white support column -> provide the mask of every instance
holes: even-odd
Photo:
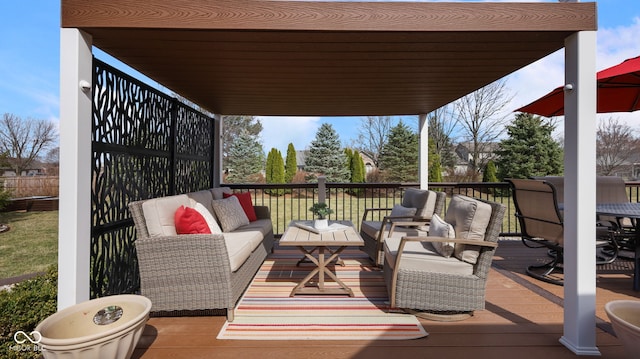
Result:
[[[214,118],[214,131],[215,139],[213,149],[214,153],[213,164],[214,183],[214,187],[218,187],[222,184],[223,176],[223,138],[222,134],[223,128],[222,116],[215,113]]]
[[[428,189],[428,174],[429,170],[428,163],[428,127],[427,114],[420,114],[419,117],[419,180],[421,189]]]
[[[92,104],[91,92],[92,72],[92,37],[74,28],[62,28],[60,35],[60,164],[60,186],[58,258],[58,306],[59,310],[89,299],[90,295],[89,277],[90,265],[91,213],[91,126]]]
[[[565,41],[565,122],[564,127],[565,135],[564,238],[564,332],[560,342],[578,355],[600,355],[596,342],[596,316],[595,312],[596,292],[595,204],[596,180],[596,69],[595,65],[596,43],[596,33],[592,31],[584,31],[570,36]]]

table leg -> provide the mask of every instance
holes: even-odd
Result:
[[[308,252],[304,247],[298,247],[305,255],[306,258],[317,266],[291,291],[290,296],[291,298],[297,294],[346,294],[352,297],[354,296],[353,291],[332,272],[326,265],[338,258],[340,253],[344,250],[345,246],[340,247],[335,252],[327,248],[330,254],[329,258],[325,258],[325,246],[319,246]],[[325,274],[337,283],[342,288],[329,289],[325,289]],[[317,287],[304,287],[317,273],[318,277],[318,282]],[[312,252],[317,248],[318,250],[318,258],[313,257]]]
[[[305,254],[296,264],[296,266],[298,266],[303,263],[312,263],[307,257]],[[335,258],[337,264],[341,266],[345,266],[344,262],[339,256]],[[318,247],[314,247],[307,253],[312,253],[318,249]],[[329,252],[332,255],[334,253],[330,248],[326,247]]]

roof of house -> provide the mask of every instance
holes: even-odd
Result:
[[[338,2],[232,0],[151,0],[141,1],[119,0],[61,0],[61,27],[78,28],[90,35],[92,44],[171,90],[214,113],[236,115],[317,115],[328,116],[395,115],[427,113],[517,70],[563,47],[566,38],[579,31],[597,29],[596,3],[542,3]]]

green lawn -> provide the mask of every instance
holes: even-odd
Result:
[[[0,234],[0,278],[7,278],[35,272],[44,272],[51,265],[57,263],[58,229],[58,211],[46,211],[44,212],[8,212],[0,213],[0,223],[10,225],[10,230]]]

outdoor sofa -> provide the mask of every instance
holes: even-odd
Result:
[[[228,321],[232,321],[236,304],[269,253],[273,249],[274,236],[268,207],[251,205],[249,193],[224,198],[232,192],[229,188],[222,187],[209,190],[132,202],[129,206],[138,236],[135,242],[140,272],[141,293],[152,301],[152,312],[168,314],[189,311],[208,311],[214,309],[226,309]],[[202,217],[211,234],[177,234],[185,232],[204,231]],[[189,221],[195,209],[203,217],[195,216],[196,220]],[[252,208],[256,215],[249,221]]]

